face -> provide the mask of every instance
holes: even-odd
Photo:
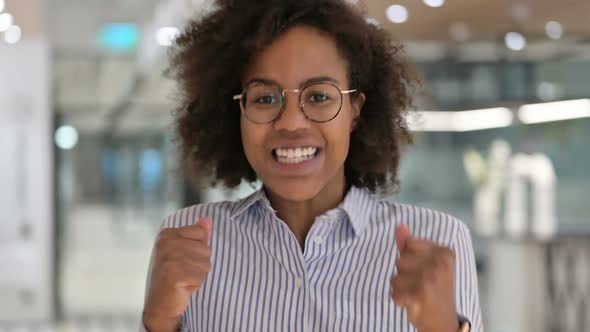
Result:
[[[273,194],[290,201],[299,201],[310,200],[329,190],[342,190],[344,183],[344,163],[348,154],[350,137],[364,100],[363,95],[353,101],[348,94],[343,94],[341,110],[336,117],[327,122],[320,123],[310,120],[300,109],[298,93],[285,92],[286,99],[281,115],[271,123],[255,123],[241,115],[241,131],[243,146],[247,159],[259,178]],[[310,27],[297,26],[286,32],[254,59],[243,80],[244,87],[258,81],[273,82],[282,89],[299,89],[312,81],[331,82],[343,91],[358,88],[349,86],[347,71],[348,65],[343,57],[339,54],[335,41],[330,36]],[[307,105],[324,97],[304,94],[303,101]]]

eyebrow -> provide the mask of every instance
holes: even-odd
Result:
[[[313,77],[305,80],[299,84],[299,89],[310,84],[318,83],[323,82],[330,82],[340,86],[340,82],[334,78],[329,76],[320,76],[316,77]],[[252,83],[271,84],[276,85],[283,88],[279,83],[271,79],[261,78],[257,78],[255,77],[246,82],[247,83],[243,86],[247,86]]]

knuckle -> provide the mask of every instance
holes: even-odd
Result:
[[[156,248],[159,249],[167,248],[173,246],[173,245],[176,241],[177,236],[173,229],[166,229],[159,233],[157,238],[156,241]]]
[[[419,288],[423,288],[424,287],[428,284],[432,282],[434,277],[436,274],[430,269],[425,269],[420,275],[419,279],[420,281],[418,284]]]
[[[436,254],[432,256],[431,263],[437,270],[442,269],[447,269],[452,267],[455,263],[455,254],[453,250],[446,248],[441,248]]]
[[[407,267],[407,260],[402,257],[400,257],[397,262],[396,265],[398,269],[403,269]]]
[[[456,254],[454,250],[450,248],[443,248],[441,252],[446,261],[454,261],[456,258]]]
[[[173,251],[171,250],[171,246],[169,241],[168,241],[164,244],[163,244],[157,248],[156,256],[158,260],[163,261],[168,261],[172,259],[173,257]]]
[[[205,257],[211,257],[212,253],[211,248],[209,246],[205,246],[202,248],[202,252]]]
[[[395,288],[399,288],[399,285],[400,281],[399,276],[395,276],[390,279],[390,281],[391,285]]]
[[[169,230],[165,229],[166,230],[162,230],[158,235],[156,241],[156,246],[159,250],[160,249],[164,247],[167,246],[168,243],[170,239],[170,234]]]
[[[438,254],[431,257],[429,266],[432,270],[437,271],[445,267],[445,259],[443,255]]]
[[[161,269],[165,276],[169,277],[172,276],[177,275],[179,272],[178,264],[172,261],[168,260],[165,260],[161,265]]]
[[[197,277],[192,280],[194,282],[195,286],[195,287],[200,289],[202,286],[204,282],[204,278],[202,277]]]
[[[455,252],[451,249],[446,248],[443,252],[441,256],[441,264],[446,268],[452,268],[455,264],[456,260],[456,256]]]
[[[400,295],[398,291],[393,291],[391,294],[391,296],[393,300],[394,301],[398,303],[402,302],[403,297]]]
[[[440,272],[435,267],[431,266],[422,270],[418,278],[420,286],[427,286],[436,283],[437,279],[439,278]]]
[[[185,230],[182,231],[183,235],[190,235],[191,238],[202,238],[204,234],[204,233],[203,229],[198,227],[198,228],[189,229]]]
[[[179,270],[175,265],[168,262],[167,262],[162,265],[161,274],[162,272],[162,278],[165,284],[171,285],[175,286],[180,279],[181,277]]]
[[[414,291],[415,296],[420,297],[418,298],[423,298],[426,294],[429,287],[428,284],[428,282],[423,282],[419,283],[415,286]]]

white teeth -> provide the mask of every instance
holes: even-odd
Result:
[[[299,147],[297,148],[279,148],[275,149],[274,154],[278,157],[278,161],[284,163],[298,163],[303,161],[308,160],[314,157],[318,149],[314,147]]]

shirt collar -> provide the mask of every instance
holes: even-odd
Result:
[[[352,186],[347,193],[343,201],[337,208],[345,211],[356,235],[359,236],[364,230],[369,223],[371,215],[374,211],[378,200],[367,188],[359,188]],[[262,188],[249,196],[238,201],[231,215],[232,220],[236,218],[244,212],[257,203],[262,205],[266,209],[276,213],[269,201],[263,188]]]
[[[378,201],[376,197],[366,188],[360,188],[352,186],[345,197],[344,201],[338,206],[346,212],[348,216],[355,233],[357,236],[361,235],[370,221],[371,216],[374,211]]]
[[[252,194],[236,202],[236,204],[231,214],[231,218],[234,219],[240,216],[243,212],[247,210],[253,205],[261,201],[267,201],[267,205],[270,210],[274,211],[270,205],[263,189],[263,187]]]

